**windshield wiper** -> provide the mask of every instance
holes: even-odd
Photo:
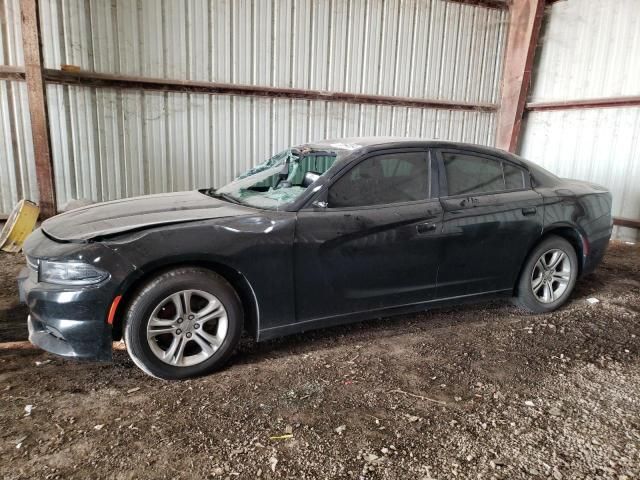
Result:
[[[222,199],[231,203],[241,205],[244,203],[229,194],[221,193],[217,193],[215,189],[212,188],[208,190],[207,189],[206,194],[214,198]]]

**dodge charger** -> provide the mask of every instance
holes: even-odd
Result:
[[[146,373],[164,379],[179,379],[209,373],[225,364],[244,331],[258,342],[289,334],[376,317],[424,310],[440,305],[507,297],[531,313],[551,312],[567,302],[578,278],[594,270],[603,256],[612,230],[611,194],[603,187],[582,181],[563,179],[515,155],[488,147],[452,142],[385,138],[354,138],[307,143],[278,153],[221,188],[143,196],[87,206],[50,218],[31,234],[24,246],[27,265],[19,275],[20,295],[29,308],[28,326],[32,343],[54,354],[83,359],[111,360],[113,341],[123,339],[131,359]]]

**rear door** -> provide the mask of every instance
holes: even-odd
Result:
[[[442,226],[442,208],[437,195],[437,174],[426,151],[422,149],[403,149],[372,154],[364,158],[334,179],[322,198],[323,206],[303,209],[298,213],[295,250],[296,311],[298,320],[303,321],[422,302],[435,298],[438,260],[441,252],[440,233]]]
[[[437,296],[441,298],[464,296],[512,289],[527,252],[540,235],[543,227],[543,198],[531,188],[529,172],[518,165],[500,157],[459,149],[441,149],[439,153],[439,162],[443,183],[441,202],[444,210],[443,225],[444,244],[442,261],[439,268]]]

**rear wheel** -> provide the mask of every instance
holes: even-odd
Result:
[[[233,288],[220,276],[206,269],[186,267],[165,272],[148,281],[136,294],[126,314],[124,337],[128,352],[135,364],[150,375],[164,379],[181,379],[206,374],[222,366],[230,356],[240,337],[243,317],[241,304]]]
[[[578,272],[578,262],[576,253],[572,245],[563,238],[556,236],[549,236],[542,241],[531,253],[526,261],[519,280],[515,299],[517,304],[533,313],[543,313],[555,310],[567,301],[575,285]]]

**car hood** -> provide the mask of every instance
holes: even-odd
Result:
[[[55,216],[43,222],[42,229],[51,238],[61,241],[84,241],[154,226],[183,222],[243,215],[255,212],[252,208],[246,207],[210,197],[198,191],[172,193],[151,195],[97,204],[77,209]]]

